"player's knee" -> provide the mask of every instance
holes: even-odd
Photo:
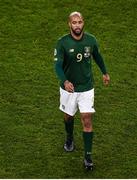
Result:
[[[89,121],[85,121],[84,124],[84,131],[91,131],[92,127],[91,122]]]
[[[74,120],[74,117],[70,115],[66,114],[65,113],[64,118],[66,121],[70,121]]]
[[[92,129],[91,116],[89,114],[85,114],[82,116],[83,126],[84,131],[88,132],[92,131]]]

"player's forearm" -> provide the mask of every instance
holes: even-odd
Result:
[[[62,67],[62,63],[60,61],[56,61],[55,64],[55,70],[58,77],[61,82],[63,83],[67,80],[63,70]]]
[[[103,74],[107,74],[107,72],[103,59],[101,55],[99,54],[95,60],[95,61],[99,67],[100,69]]]
[[[96,63],[99,67],[101,71],[103,74],[107,74],[107,71],[105,66],[104,61],[102,57],[97,48],[97,47],[94,48],[93,57]]]

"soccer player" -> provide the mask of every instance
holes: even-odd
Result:
[[[84,165],[86,169],[93,169],[92,153],[93,133],[93,127],[92,123],[93,117],[93,113],[95,112],[94,105],[94,92],[93,81],[92,68],[92,64],[93,58],[99,67],[102,73],[104,85],[108,85],[110,80],[109,74],[108,74],[102,57],[99,50],[96,38],[91,34],[87,33],[83,31],[84,27],[84,18],[80,12],[72,12],[69,16],[68,22],[70,30],[70,33],[60,38],[57,43],[54,53],[55,69],[57,75],[60,81],[60,110],[64,112],[64,120],[66,135],[66,140],[64,146],[65,151],[69,152],[74,150],[73,125],[74,127],[74,116],[79,108],[83,130],[84,152]]]

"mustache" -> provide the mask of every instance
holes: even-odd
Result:
[[[80,30],[81,32],[82,28],[80,29],[81,28],[77,28],[74,30]]]

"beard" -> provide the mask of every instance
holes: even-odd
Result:
[[[80,36],[83,32],[83,28],[81,29],[77,28],[80,30],[78,32],[76,28],[75,30],[71,28],[72,31],[75,36]]]

